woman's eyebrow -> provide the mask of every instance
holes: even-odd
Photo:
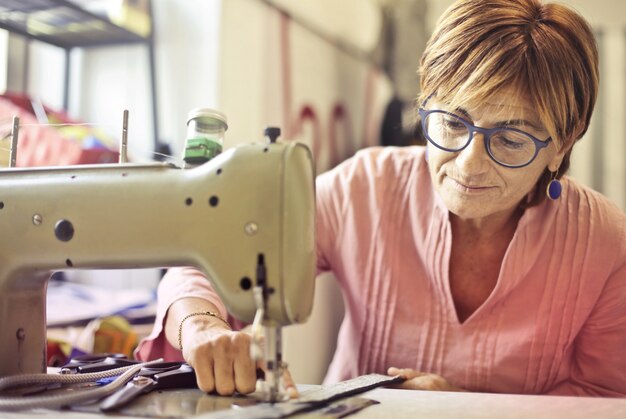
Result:
[[[511,119],[513,120],[504,121],[496,123],[495,125],[504,127],[509,126],[522,126],[529,127],[537,131],[544,131],[545,129],[536,123],[532,121],[524,119]]]
[[[467,119],[472,120],[471,116],[470,116],[468,111],[466,109],[462,108],[456,108],[454,112],[456,113],[463,114],[461,115],[467,118]]]
[[[525,119],[511,119],[503,121],[497,122],[493,125],[497,127],[518,126],[522,126],[529,127],[537,131],[545,131],[545,128],[533,121]],[[474,120],[466,109],[458,107],[454,112],[459,114],[464,117],[470,120]]]

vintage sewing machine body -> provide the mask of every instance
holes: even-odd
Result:
[[[269,347],[280,362],[280,327],[305,321],[310,314],[314,288],[314,179],[312,157],[307,147],[301,144],[273,142],[244,145],[229,150],[200,166],[184,170],[165,163],[142,165],[131,164],[1,169],[0,177],[0,376],[46,371],[46,289],[51,271],[74,269],[117,269],[183,266],[195,266],[204,271],[232,314],[242,320],[252,322],[259,307],[254,294],[263,296],[263,324],[274,338]]]

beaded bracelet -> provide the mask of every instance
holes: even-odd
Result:
[[[230,324],[223,318],[218,314],[210,311],[206,311],[202,312],[197,312],[191,313],[185,316],[181,321],[179,326],[178,335],[178,342],[181,353],[183,349],[182,346],[182,331],[183,325],[186,320],[191,317],[202,315],[211,316],[209,317],[214,317],[220,320],[227,326],[229,330],[232,330]]]

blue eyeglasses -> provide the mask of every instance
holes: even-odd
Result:
[[[427,140],[436,147],[442,150],[450,152],[458,152],[467,147],[473,138],[476,132],[483,134],[485,147],[492,160],[505,167],[512,168],[520,168],[528,165],[534,160],[541,149],[547,147],[551,140],[551,136],[543,141],[524,131],[514,128],[497,127],[488,129],[475,126],[458,115],[442,110],[426,110],[422,108],[418,110],[422,123],[422,130]]]

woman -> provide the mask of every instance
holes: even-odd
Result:
[[[333,270],[341,286],[347,311],[326,381],[336,381],[371,372],[405,375],[404,388],[568,395],[626,396],[626,273],[626,216],[605,198],[565,177],[573,144],[587,131],[598,89],[598,55],[592,31],[582,17],[566,7],[532,0],[460,0],[444,12],[421,60],[420,118],[428,144],[424,147],[366,149],[317,179],[317,246],[319,271]],[[140,357],[178,356],[179,336],[184,358],[198,370],[200,388],[224,394],[254,390],[254,366],[248,355],[250,340],[247,334],[231,331],[224,320],[226,312],[200,272],[187,268],[171,270],[160,286],[160,311],[153,335],[139,349]],[[216,315],[192,315],[209,309]]]

